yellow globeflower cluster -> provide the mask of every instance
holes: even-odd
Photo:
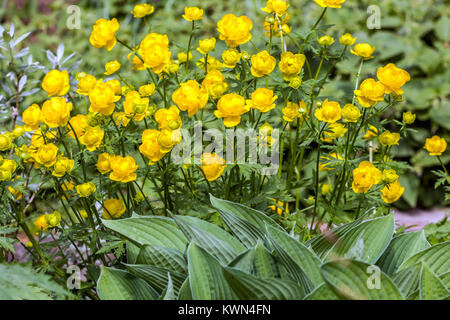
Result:
[[[398,95],[405,93],[401,88],[404,84],[410,80],[410,76],[408,72],[395,66],[394,64],[390,63],[384,67],[380,67],[377,71],[377,77],[380,82],[384,85],[386,94],[389,94],[393,92]]]
[[[53,228],[59,226],[61,221],[61,214],[57,211],[55,211],[51,214],[45,214],[38,217],[34,222],[34,226],[40,231],[44,231],[48,229],[49,228]]]
[[[228,90],[229,86],[226,80],[221,71],[217,70],[213,70],[209,72],[208,73],[202,83],[202,88],[205,88],[209,95],[212,99],[217,99],[219,98]]]
[[[114,87],[110,84],[101,82],[96,85],[89,93],[90,108],[89,111],[93,112],[97,112],[107,116],[112,114],[115,108],[115,102],[120,101],[120,96],[118,96],[116,92]]]
[[[381,190],[382,196],[383,201],[388,204],[392,203],[400,199],[405,190],[405,188],[401,186],[400,182],[398,180],[396,181],[388,184]]]
[[[373,164],[368,161],[362,161],[357,168],[353,170],[353,179],[352,188],[355,193],[367,193],[371,187],[375,185],[380,183],[382,179],[382,174],[380,170],[376,168]]]
[[[160,131],[153,129],[148,129],[143,132],[142,137],[142,143],[139,147],[139,151],[149,159],[151,163],[155,163],[165,156],[165,154],[169,153],[176,144],[180,143],[182,138],[180,130],[163,129]]]
[[[388,130],[386,130],[386,131],[379,135],[378,138],[379,141],[382,146],[387,146],[398,145],[398,143],[400,139],[400,134],[398,133],[393,133]]]
[[[266,17],[266,18],[262,25],[268,38],[273,37],[280,37],[282,32],[283,35],[288,35],[291,31],[291,27],[286,23],[288,23],[290,19],[290,15],[286,12],[284,16],[283,17],[279,16],[278,18],[274,18],[271,16]],[[281,30],[280,27],[280,22],[281,24]]]
[[[39,105],[35,104],[33,104],[25,110],[24,111],[22,115],[22,120],[25,124],[24,128],[25,128],[26,131],[32,131],[36,130],[39,126],[39,124],[43,122],[43,115]]]
[[[80,184],[75,186],[77,192],[80,197],[87,197],[96,192],[96,187],[94,183],[90,182],[85,182],[87,183]]]
[[[93,76],[89,74],[84,74],[79,80],[77,87],[77,93],[85,96],[89,95],[90,91],[96,87],[97,83],[98,80]]]

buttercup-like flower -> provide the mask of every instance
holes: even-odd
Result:
[[[13,148],[13,142],[11,137],[9,133],[7,132],[5,133],[0,135],[0,151],[5,151],[9,150]]]
[[[170,130],[164,129],[158,134],[157,141],[160,147],[160,152],[162,153],[166,153],[170,152],[175,145],[181,142],[182,138],[180,130]]]
[[[273,203],[276,203],[267,207],[281,216],[283,213],[284,211],[287,215],[289,212],[289,203],[285,203],[281,201],[278,201],[274,198],[272,198]]]
[[[314,0],[316,3],[322,7],[339,8],[341,8],[341,5],[346,1],[344,0]]]
[[[392,183],[398,180],[399,177],[395,170],[391,169],[387,169],[389,170],[383,170],[382,176],[383,181],[384,181],[387,183]]]
[[[105,64],[105,68],[106,72],[103,74],[107,75],[110,75],[114,73],[120,69],[121,65],[117,60],[113,60],[115,61],[111,61]]]
[[[35,160],[40,164],[46,166],[44,167],[49,167],[55,164],[57,158],[58,148],[57,146],[52,143],[47,143],[49,144],[44,144],[39,147],[35,156]]]
[[[400,199],[400,198],[404,192],[405,188],[401,186],[400,182],[398,180],[393,183],[391,183],[387,185],[381,190],[382,196],[383,201],[388,204],[395,202]]]
[[[103,203],[104,209],[102,215],[103,218],[109,220],[114,218],[118,218],[124,214],[126,210],[126,208],[122,199],[116,199],[112,198],[114,199],[108,199]]]
[[[409,112],[404,112],[402,115],[403,122],[406,124],[412,124],[414,123],[416,118],[416,114],[412,113],[408,111]]]
[[[202,39],[204,40],[199,40],[199,46],[197,50],[201,53],[204,54],[208,54],[209,52],[214,50],[216,42],[216,40],[213,36],[212,38]]]
[[[112,114],[114,110],[116,101],[120,100],[120,96],[117,96],[114,89],[109,85],[105,83],[99,83],[94,89],[90,91],[89,95],[89,99],[91,104],[89,111],[93,112],[97,112],[108,116]]]
[[[386,146],[398,145],[399,140],[400,138],[400,134],[398,133],[392,133],[388,130],[387,130],[377,137],[381,145]]]
[[[92,45],[97,48],[105,47],[109,51],[111,51],[117,42],[115,35],[118,30],[120,26],[116,18],[111,19],[113,20],[107,20],[102,18],[98,19],[93,27],[89,40]]]
[[[385,94],[384,85],[380,82],[378,82],[371,78],[370,78],[363,81],[360,86],[360,90],[355,90],[354,92],[357,98],[359,104],[363,107],[367,108],[372,106],[379,102],[384,100],[384,92]]]
[[[361,57],[365,60],[368,60],[373,58],[372,54],[373,54],[376,49],[376,47],[373,47],[369,44],[365,43],[361,43],[354,46],[353,49],[350,50],[351,53],[357,56]]]
[[[165,153],[161,152],[161,148],[158,142],[158,137],[160,133],[158,130],[148,129],[143,132],[142,137],[142,143],[139,147],[139,151],[149,159],[151,163],[155,163],[164,157]]]
[[[136,180],[137,176],[138,175],[134,172],[139,168],[135,161],[133,157],[129,156],[124,157],[120,156],[115,156],[111,163],[112,172],[110,174],[109,178],[114,181],[119,181],[123,183],[130,182]]]
[[[302,121],[303,120],[302,115],[307,112],[306,111],[306,104],[303,100],[298,104],[291,102],[288,101],[285,107],[282,108],[283,117],[283,121],[284,120],[288,122],[294,121],[295,118],[300,117]]]
[[[375,137],[377,137],[378,133],[378,129],[375,127],[371,125],[369,125],[369,128],[365,135],[364,134],[363,138],[369,140]]]
[[[424,149],[426,149],[429,153],[429,155],[434,156],[438,156],[442,155],[442,153],[446,151],[447,147],[447,143],[445,139],[436,135],[431,138],[427,138],[425,144]]]
[[[0,165],[0,181],[7,181],[11,180],[12,176],[15,171],[17,167],[17,163],[13,160],[9,159],[1,159],[3,160],[1,164]]]
[[[278,97],[273,95],[273,90],[268,89],[264,88],[258,88],[253,92],[251,96],[251,100],[247,100],[247,104],[252,108],[259,110],[261,112],[266,112],[271,110],[275,108],[275,102]]]
[[[224,15],[221,20],[217,24],[217,29],[220,34],[220,39],[225,40],[227,47],[234,48],[247,42],[251,39],[251,34],[250,32],[253,26],[252,21],[246,16],[242,16],[238,17],[232,13]]]
[[[335,152],[332,153],[328,155],[330,156],[321,156],[320,159],[319,167],[319,171],[326,171],[333,170],[337,163],[335,162],[341,162],[339,161],[343,160],[342,156]]]
[[[356,39],[356,37],[353,37],[350,33],[346,33],[339,38],[339,42],[343,45],[347,46],[351,46],[355,43]]]
[[[214,153],[203,153],[202,156],[202,164],[200,167],[205,176],[208,181],[213,181],[219,178],[222,174],[226,167],[225,162],[225,160],[221,157]]]
[[[301,54],[295,54],[291,52],[283,52],[281,55],[281,59],[279,63],[279,67],[282,73],[283,79],[287,81],[291,81],[291,79],[297,77],[300,73],[302,69],[306,59],[305,55]]]
[[[70,131],[67,133],[74,139],[79,138],[84,135],[85,130],[88,126],[87,121],[87,116],[82,114],[78,114],[70,119],[69,123],[69,127]]]
[[[169,41],[167,35],[163,35],[155,33],[150,33],[142,40],[140,44],[140,48],[139,52],[144,61],[143,69],[147,68],[151,68],[154,72],[158,74],[162,72],[166,66],[170,63],[171,54],[169,50]],[[137,56],[136,58],[140,60]]]
[[[225,50],[222,54],[222,59],[224,63],[224,66],[228,68],[235,68],[236,64],[240,61],[241,57],[241,53],[234,49],[227,49],[229,50]]]
[[[324,138],[320,138],[324,141],[329,143],[338,138],[343,137],[348,130],[343,123],[332,123],[326,128],[330,131],[324,131]]]
[[[137,4],[131,12],[133,14],[134,18],[141,18],[151,14],[154,12],[154,6],[152,5],[147,4],[143,3],[145,4]]]
[[[390,63],[384,67],[380,67],[377,71],[377,77],[380,82],[384,85],[386,90],[386,94],[389,94],[393,92],[398,95],[405,93],[401,88],[404,84],[410,80],[410,76],[408,72],[395,66],[394,64]]]
[[[79,139],[80,143],[86,146],[86,147],[89,151],[93,151],[97,149],[101,146],[104,135],[104,131],[98,126],[94,126],[96,127],[87,127],[84,134]]]
[[[221,71],[217,70],[213,70],[213,71],[208,72],[202,83],[202,88],[205,88],[212,99],[216,99],[220,97],[228,90],[229,86],[224,77]]]
[[[328,101],[328,99],[326,99],[322,104],[322,106],[315,111],[315,116],[318,120],[329,123],[334,123],[341,119],[342,115],[342,110],[338,102],[332,101]]]
[[[167,109],[163,108],[158,110],[155,114],[155,119],[158,123],[158,129],[161,130],[167,129],[168,130],[175,130],[179,129],[182,125],[182,122],[179,109],[175,106],[171,106],[171,107]]]
[[[47,92],[49,97],[54,95],[58,96],[62,96],[66,94],[69,90],[70,86],[69,81],[69,75],[66,70],[60,71],[55,69],[48,72],[44,77],[42,82],[42,86],[43,90]]]
[[[246,103],[245,98],[235,93],[230,93],[221,97],[218,102],[217,105],[218,110],[214,111],[215,116],[218,118],[223,118],[223,122],[226,127],[233,127],[239,124],[241,119],[241,115],[249,111],[250,107]]]
[[[182,16],[185,20],[190,21],[192,21],[201,20],[203,16],[204,10],[197,7],[185,7],[184,13]]]
[[[80,197],[87,197],[94,193],[96,191],[96,187],[92,182],[88,182],[86,183],[80,184],[75,187],[77,192],[78,193]]]
[[[72,103],[67,103],[64,97],[54,97],[49,100],[45,101],[42,107],[43,121],[51,128],[55,128],[61,126],[65,126],[68,122],[70,115],[71,110],[72,112]]]
[[[43,115],[39,105],[35,104],[33,104],[25,110],[22,115],[22,120],[25,124],[25,126],[24,127],[26,131],[32,131],[36,130],[39,126],[39,125],[43,120]]]
[[[81,94],[82,95],[89,95],[90,91],[95,88],[96,84],[97,86],[98,81],[95,77],[89,74],[85,74],[79,81],[77,87],[77,93]]]
[[[372,186],[381,182],[382,174],[380,170],[376,168],[373,164],[368,161],[362,161],[357,168],[353,170],[353,179],[352,188],[355,193],[367,193]]]
[[[112,116],[116,125],[119,126],[126,127],[131,119],[131,117],[124,112],[114,112]]]
[[[275,13],[279,16],[284,15],[289,7],[289,4],[284,0],[268,0],[265,7],[260,9],[263,11],[270,14],[271,13]]]
[[[139,87],[139,91],[140,95],[145,97],[146,96],[150,96],[154,94],[155,90],[155,84],[153,83],[149,83],[151,84],[144,85]]]
[[[212,56],[208,56],[207,61],[207,71],[209,72],[215,70],[219,70],[223,68],[224,67],[222,63],[217,59]],[[205,66],[205,62],[206,56],[201,57],[203,58],[197,60],[196,65],[201,69],[205,71],[206,71]]]
[[[45,214],[40,216],[39,216],[33,223],[36,228],[40,231],[45,231],[49,226],[46,220]]]
[[[273,127],[266,121],[263,125],[258,128],[260,142],[265,142],[268,146],[272,146],[272,145],[276,139],[272,139],[272,134]]]
[[[142,98],[137,91],[131,91],[126,94],[124,103],[123,101],[124,110],[127,115],[132,116],[135,121],[141,121],[144,119],[147,109],[149,105],[149,98]]]
[[[342,116],[343,116],[345,121],[348,122],[357,122],[360,117],[361,117],[361,113],[359,108],[351,104],[346,104],[342,110]]]
[[[56,176],[57,177],[63,177],[64,175],[72,170],[74,166],[74,160],[68,158],[63,156],[59,156],[61,157],[58,157],[54,165],[54,169],[52,173],[52,175]]]
[[[199,84],[196,80],[189,80],[186,82],[182,83],[180,87],[172,94],[172,99],[177,106],[183,111],[188,111],[189,118],[197,113],[199,109],[204,108],[208,100],[208,94],[205,88],[201,88]]]
[[[109,86],[113,89],[115,94],[118,96],[122,94],[125,89],[123,88],[129,88],[127,87],[122,87],[120,81],[116,79],[112,79],[105,82],[105,84]]]
[[[193,60],[193,56],[191,51],[189,51],[189,59],[188,58],[187,53],[185,52],[181,52],[177,54],[177,57],[180,62],[187,62],[189,60],[189,61]]]
[[[115,156],[107,153],[103,153],[99,155],[98,158],[96,166],[98,170],[102,174],[108,173],[108,172],[112,170],[111,165],[111,161],[112,161],[114,157]]]
[[[331,46],[334,42],[334,40],[331,36],[327,35],[326,35],[321,37],[317,40],[319,45],[324,46]]]
[[[259,52],[251,57],[251,72],[253,76],[258,77],[262,77],[271,73],[274,69],[276,65],[276,59],[267,52],[269,51],[264,50]]]

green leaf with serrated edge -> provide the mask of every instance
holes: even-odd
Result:
[[[406,268],[419,262],[425,262],[432,272],[439,276],[449,271],[450,271],[450,240],[442,243],[434,245],[417,253],[409,258],[403,263],[400,265],[399,270],[400,271]]]
[[[419,283],[419,295],[421,300],[440,300],[446,298],[450,295],[450,291],[438,277],[428,268],[426,264],[422,262],[422,266],[421,271]]]
[[[254,259],[253,258],[254,274],[255,276],[261,279],[274,278],[279,278],[280,274],[278,269],[277,262],[273,255],[265,248],[261,242],[259,242],[255,248]]]
[[[189,281],[189,277],[187,277],[184,282],[179,291],[178,298],[178,300],[193,300],[190,286]]]
[[[346,299],[359,300],[404,300],[404,298],[392,280],[376,266],[368,264],[364,262],[348,259],[342,259],[333,261],[326,263],[321,266],[321,272],[326,283],[331,286],[334,292],[339,296]]]
[[[389,215],[387,216],[368,220],[353,228],[344,234],[333,246],[327,255],[326,260],[331,260],[343,258],[353,259],[373,264],[376,262],[383,253],[391,241],[394,231],[394,215]]]
[[[337,296],[327,283],[323,283],[317,287],[310,293],[306,296],[305,296],[304,300],[340,300],[339,296]]]
[[[162,217],[150,216],[152,217],[129,218],[117,220],[102,220],[102,223],[108,228],[120,234],[134,243],[140,246],[148,244],[172,248],[184,251],[188,243],[187,239],[172,219]]]
[[[402,293],[404,297],[408,297],[416,291],[418,291],[419,282],[421,267],[422,266],[418,263],[416,264],[398,272],[397,272],[391,276],[392,279]]]
[[[105,300],[156,300],[159,294],[148,284],[143,280],[128,272],[123,270],[106,267],[102,267],[101,273],[97,283],[97,293],[100,299]]]
[[[222,267],[218,261],[214,257],[207,253],[204,249],[192,242],[191,242],[187,250],[189,277],[189,282],[193,299],[196,300],[232,300],[236,299],[236,296],[231,289],[224,277],[222,271]]]
[[[306,274],[313,283],[314,287],[318,285],[323,282],[322,277],[320,273],[320,269],[321,261],[315,254],[312,250],[306,247],[299,241],[291,237],[287,233],[268,226],[267,231],[270,236],[279,246],[285,250],[287,254],[291,257]]]
[[[144,245],[141,249],[139,254],[137,258],[137,264],[145,264],[167,269],[181,274],[187,275],[187,262],[183,252],[179,250],[171,248],[167,248],[158,246],[150,245]]]
[[[241,300],[296,300],[301,299],[304,295],[298,284],[292,281],[276,279],[277,278],[265,279],[261,279],[232,268],[225,268],[223,272],[227,281],[237,296]]]
[[[420,251],[431,246],[426,239],[425,234],[423,230],[419,231],[405,233],[398,236],[393,239],[383,254],[378,260],[376,264],[385,272],[388,274],[392,274],[396,272],[399,266],[410,257]]]

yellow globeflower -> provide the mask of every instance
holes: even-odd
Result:
[[[89,95],[90,91],[95,88],[96,84],[97,86],[98,81],[95,77],[89,74],[85,74],[79,81],[77,87],[77,93],[85,96]]]
[[[225,50],[222,54],[222,59],[224,63],[224,66],[228,68],[235,68],[236,64],[240,61],[241,57],[241,53],[239,52],[235,49],[227,49],[229,50]]]
[[[7,132],[5,133],[0,135],[0,151],[5,151],[10,150],[14,147],[12,139],[9,133]]]
[[[398,180],[394,182],[387,185],[381,190],[382,196],[383,201],[388,204],[392,203],[400,199],[400,198],[404,192],[405,188],[401,186],[400,182]]]
[[[7,181],[11,180],[12,176],[15,171],[17,167],[17,163],[13,160],[7,159],[2,159],[3,161],[0,165],[0,181]]]
[[[228,90],[229,86],[225,79],[225,78],[220,70],[213,70],[209,72],[208,73],[202,83],[202,88],[205,88],[212,99],[217,99],[219,98]]]
[[[341,8],[341,5],[346,1],[344,0],[314,0],[316,3],[322,7],[339,8]]]
[[[387,169],[389,170],[383,170],[382,177],[383,175],[383,181],[385,181],[387,183],[392,183],[398,180],[399,177],[395,170],[391,169]]]
[[[226,167],[224,159],[218,155],[214,153],[203,153],[202,156],[202,164],[200,167],[203,173],[208,181],[213,181],[219,178],[222,174]]]
[[[196,7],[185,7],[184,12],[184,13],[182,16],[184,19],[188,21],[192,21],[201,20],[204,12],[203,9]]]
[[[11,133],[12,140],[13,139],[17,139],[17,138],[22,136],[25,132],[25,128],[22,126],[20,126],[16,125]]]
[[[89,216],[86,210],[83,209],[79,211],[80,215],[83,219],[87,219]]]
[[[382,174],[380,170],[376,168],[373,164],[368,161],[362,161],[356,169],[353,170],[353,179],[352,188],[355,193],[367,193],[372,186],[381,182]]]
[[[267,121],[263,124],[263,125],[258,128],[260,142],[266,143],[268,146],[272,146],[272,144],[276,141],[275,137],[273,140],[271,135],[273,128]]]
[[[283,52],[281,55],[281,59],[279,63],[279,67],[282,73],[283,79],[287,81],[291,81],[291,80],[299,75],[302,69],[306,59],[305,55],[301,54],[295,54],[291,52]]]
[[[207,71],[209,72],[215,70],[219,70],[223,68],[224,66],[220,61],[212,56],[208,56],[207,61]],[[201,57],[203,58],[197,60],[196,65],[201,69],[205,71],[206,71],[205,66],[205,62],[206,56]]]
[[[93,112],[97,112],[108,116],[112,114],[114,110],[116,101],[120,100],[120,96],[117,96],[112,86],[105,83],[99,83],[94,89],[90,91],[89,95],[89,99],[91,104],[89,111]]]
[[[52,174],[53,175],[57,177],[63,177],[64,175],[72,170],[74,166],[74,160],[68,158],[63,156],[59,156],[61,157],[58,157],[54,165],[54,168]]]
[[[364,134],[363,138],[369,140],[375,137],[377,137],[378,133],[378,129],[375,127],[371,125],[369,125],[369,128],[365,135]]]
[[[403,122],[406,124],[412,124],[414,123],[416,118],[416,114],[412,113],[408,111],[409,112],[405,112],[402,114]]]
[[[84,135],[85,131],[88,126],[87,121],[87,116],[82,114],[78,114],[70,119],[69,123],[69,127],[70,131],[68,133],[72,138],[77,139],[75,138],[80,138]]]
[[[49,167],[55,164],[57,158],[58,148],[57,146],[52,143],[48,143],[43,145],[39,147],[35,156],[35,160],[40,164],[46,166],[44,167]]]
[[[158,129],[161,130],[165,129],[170,130],[174,130],[178,129],[182,126],[182,122],[179,109],[175,106],[171,106],[170,108],[166,109],[164,108],[157,110],[154,116],[156,121],[158,122]]]
[[[206,89],[200,87],[199,83],[195,80],[189,80],[186,82],[182,83],[178,89],[172,94],[172,99],[177,106],[183,111],[188,111],[188,116],[191,117],[197,113],[199,109],[204,108],[208,100],[208,94]]]
[[[187,53],[185,52],[181,52],[177,54],[177,57],[180,62],[187,62],[189,60],[189,61],[193,60],[193,56],[191,51],[189,51],[189,59],[188,58]]]
[[[377,137],[381,145],[386,146],[398,145],[399,140],[400,138],[400,134],[398,133],[392,133],[388,130],[387,130]]]
[[[98,19],[93,27],[89,40],[92,45],[97,48],[105,47],[109,51],[111,51],[117,42],[115,35],[118,30],[120,26],[116,18],[111,19],[113,20],[107,20],[102,18]]]
[[[103,218],[109,220],[113,218],[118,218],[123,215],[123,214],[126,210],[126,208],[122,199],[107,199],[104,203],[103,205],[104,209],[102,215]]]
[[[367,108],[372,106],[379,102],[384,100],[384,95],[385,91],[384,86],[381,82],[378,82],[371,78],[370,78],[363,81],[360,86],[360,90],[355,90],[354,92],[357,98],[359,104],[363,107]]]
[[[295,118],[300,117],[302,121],[303,119],[303,114],[306,113],[306,102],[302,101],[298,104],[297,104],[293,102],[287,102],[286,106],[282,109],[283,116],[283,120],[290,122],[294,121]]]
[[[335,139],[340,138],[344,136],[348,130],[343,123],[332,123],[330,125],[329,123],[327,130],[330,130],[328,131],[324,131],[324,138],[321,138],[321,140],[329,143],[333,141]]]
[[[276,65],[276,59],[267,52],[269,51],[264,50],[259,52],[251,57],[251,72],[254,77],[262,77],[271,73],[274,69]]]
[[[346,33],[339,38],[339,42],[343,45],[347,46],[351,46],[355,43],[356,39],[356,37],[353,37],[350,33]]]
[[[204,54],[208,54],[209,52],[214,50],[216,42],[216,40],[213,36],[212,38],[202,39],[204,40],[199,40],[199,46],[197,50],[201,53]]]
[[[111,165],[111,161],[112,161],[114,157],[115,156],[107,153],[103,153],[99,155],[98,158],[96,166],[98,170],[102,174],[108,173],[108,172],[112,170]]]
[[[333,168],[338,164],[335,162],[341,162],[339,161],[343,160],[342,156],[335,152],[332,153],[328,155],[330,156],[321,156],[320,159],[319,167],[319,171],[327,171],[335,169]],[[332,161],[332,162],[330,161],[331,159]]]
[[[385,86],[386,94],[389,94],[393,92],[398,95],[405,93],[401,88],[404,84],[410,80],[410,76],[408,72],[395,66],[394,64],[390,63],[384,67],[380,67],[377,71],[377,77],[380,82]]]
[[[89,151],[93,151],[97,149],[101,146],[103,138],[104,138],[104,132],[99,126],[91,127],[90,126],[86,128],[84,135],[82,135],[79,139],[80,143],[86,146],[86,147]]]
[[[43,216],[45,216],[45,219],[48,225],[48,227],[55,227],[60,225],[61,219],[61,215],[59,211],[55,211],[51,214],[47,214]]]
[[[65,126],[68,122],[70,115],[71,110],[72,112],[72,103],[67,103],[64,97],[53,97],[49,100],[45,101],[42,107],[43,121],[51,128],[55,128],[61,126]]]
[[[139,92],[141,95],[142,96],[150,96],[154,94],[155,90],[155,84],[153,83],[149,83],[151,84],[144,85],[139,87]]]
[[[149,159],[153,163],[159,161],[163,156],[164,158],[165,153],[161,152],[161,148],[158,142],[158,137],[160,133],[158,130],[148,129],[143,132],[142,137],[142,143],[139,147],[139,151]]]
[[[278,15],[279,16],[284,15],[289,7],[289,5],[286,0],[268,0],[265,7],[260,9],[263,11],[270,14],[270,13],[274,13]]]
[[[268,208],[275,212],[279,215],[282,215],[284,211],[287,215],[289,212],[289,205],[287,202],[285,205],[285,203],[281,201],[277,201],[276,199],[272,198],[271,199],[275,204],[268,206]]]
[[[131,119],[131,117],[124,112],[114,112],[112,116],[116,125],[118,126],[120,125],[124,127],[126,127]]]
[[[66,94],[69,90],[70,86],[69,81],[69,75],[66,70],[60,71],[55,69],[50,71],[45,75],[43,80],[42,85],[43,90],[47,92],[49,96],[62,96]]]
[[[144,66],[140,69],[150,68],[156,73],[158,74],[162,72],[166,66],[170,64],[171,53],[169,49],[169,41],[167,35],[163,35],[155,33],[149,33],[141,42],[139,48],[139,53],[144,61]],[[136,58],[140,60],[137,56]],[[134,64],[134,58],[133,61]]]
[[[130,116],[132,116],[135,121],[142,121],[144,118],[149,105],[149,98],[142,98],[137,91],[131,91],[126,94],[125,99],[123,103],[125,113]]]
[[[129,87],[124,87],[122,88],[120,81],[116,79],[112,79],[105,82],[105,84],[109,86],[113,89],[115,94],[118,96],[122,94],[125,89]]]
[[[25,128],[26,131],[32,131],[36,130],[39,126],[39,125],[43,120],[43,115],[39,105],[35,104],[33,104],[25,110],[22,115],[22,119],[25,124],[24,128]]]
[[[264,88],[258,88],[253,92],[251,96],[251,100],[247,100],[247,104],[252,108],[259,110],[261,112],[267,112],[275,108],[276,104],[275,103],[278,97],[273,95],[273,90],[268,89]]]
[[[342,116],[343,116],[345,121],[348,122],[357,122],[360,117],[361,117],[361,113],[359,108],[351,104],[346,104],[342,110]]]
[[[338,102],[332,101],[328,101],[328,99],[326,99],[322,104],[322,106],[315,111],[315,116],[318,120],[329,123],[334,123],[341,119],[342,115],[342,110]]]
[[[87,197],[94,193],[96,191],[96,187],[92,182],[88,182],[75,186],[76,190],[80,197]]]
[[[64,182],[61,186],[64,192],[65,191],[71,191],[73,190],[75,186],[73,182],[71,181],[68,181]]]
[[[40,216],[34,221],[34,226],[40,231],[45,231],[49,226],[46,219],[45,214]]]
[[[181,142],[182,138],[180,130],[170,130],[164,129],[158,134],[157,141],[160,147],[160,152],[162,153],[166,153],[170,152],[175,145]]]
[[[225,40],[227,47],[234,48],[247,42],[251,40],[251,34],[250,32],[253,26],[252,20],[246,16],[242,16],[238,17],[232,13],[224,15],[221,20],[217,24],[217,29],[220,34],[220,39]]]
[[[111,164],[112,171],[110,174],[109,178],[114,181],[119,181],[123,183],[130,182],[136,180],[137,176],[138,175],[134,172],[139,168],[135,161],[133,157],[129,156],[124,157],[120,156],[116,156],[112,159]]]
[[[319,45],[324,46],[331,46],[334,42],[335,41],[331,36],[327,35],[321,37],[317,40]]]
[[[151,14],[154,12],[154,6],[152,5],[147,4],[143,3],[144,4],[137,4],[131,12],[133,14],[134,18],[141,18]]]
[[[225,95],[220,98],[217,104],[217,110],[213,112],[217,118],[223,118],[223,122],[226,127],[233,127],[239,124],[241,119],[241,115],[249,111],[250,107],[246,103],[245,98],[235,93],[230,93]]]
[[[369,44],[365,43],[361,43],[354,46],[353,49],[350,50],[351,53],[357,56],[361,57],[365,60],[368,60],[373,58],[372,54],[373,54],[376,49],[376,47],[373,47]]]
[[[446,151],[447,145],[447,143],[445,139],[436,135],[431,138],[427,138],[425,144],[424,149],[426,149],[429,153],[429,155],[434,156],[438,156],[442,155],[442,153]]]
[[[111,61],[105,64],[105,68],[106,72],[103,74],[107,75],[110,75],[114,73],[120,69],[121,65],[117,60],[113,60],[115,61]]]

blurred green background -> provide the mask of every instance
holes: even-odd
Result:
[[[401,209],[439,207],[444,206],[444,192],[440,189],[434,190],[435,176],[430,172],[439,166],[436,157],[429,157],[422,148],[426,138],[438,133],[450,140],[450,6],[448,0],[361,0],[357,1],[347,0],[341,9],[329,9],[325,17],[325,24],[331,25],[327,32],[336,38],[348,31],[357,37],[357,42],[368,42],[377,47],[375,58],[364,65],[364,77],[373,76],[379,66],[392,62],[409,71],[413,79],[405,86],[405,100],[393,111],[398,119],[407,110],[417,114],[416,122],[412,127],[417,131],[407,139],[402,140],[397,151],[397,159],[410,162],[414,169],[401,177],[401,183],[407,188],[403,197],[396,205]],[[62,42],[65,47],[65,57],[74,52],[75,56],[68,61],[69,66],[81,60],[78,71],[88,72],[99,77],[103,74],[105,62],[116,59],[125,64],[127,50],[118,45],[110,52],[93,48],[88,41],[92,26],[98,18],[117,18],[122,26],[117,37],[133,45],[138,43],[149,30],[143,19],[133,19],[130,12],[134,5],[143,1],[117,1],[3,0],[0,12],[1,25],[8,30],[12,22],[15,26],[17,35],[33,32],[19,47],[29,46],[33,58],[49,68],[46,49],[55,53]],[[258,47],[263,47],[267,41],[261,25],[267,15],[259,9],[266,4],[261,0],[200,0],[196,1],[166,0],[149,0],[156,7],[148,22],[152,31],[168,34],[172,45],[171,49],[174,54],[185,50],[191,27],[190,23],[181,18],[185,6],[200,6],[206,11],[197,37],[217,36],[216,23],[225,13],[245,14],[253,20],[253,40]],[[322,9],[311,0],[290,1],[290,8],[292,35],[299,40],[303,31],[314,23]],[[331,82],[327,83],[321,94],[340,98],[352,93],[353,85],[348,79],[357,71],[357,59],[350,58],[338,64]],[[66,26],[70,15],[67,10],[70,5],[79,6],[81,28],[71,30]],[[375,11],[367,11],[370,5],[375,5],[372,9],[380,11],[381,29],[368,29],[367,20]],[[20,112],[32,103],[41,103],[47,97],[38,92],[20,103]],[[45,72],[39,71],[34,73],[26,85],[28,89],[35,88]],[[445,163],[450,163],[450,155],[447,151],[443,158]],[[2,61],[0,73],[5,73],[8,67]],[[133,79],[137,82],[142,73],[133,72]],[[223,41],[218,41],[217,51],[222,52]],[[294,44],[288,41],[290,50],[296,51]],[[6,124],[8,120],[7,113],[2,119]],[[248,43],[244,49],[253,50]]]

